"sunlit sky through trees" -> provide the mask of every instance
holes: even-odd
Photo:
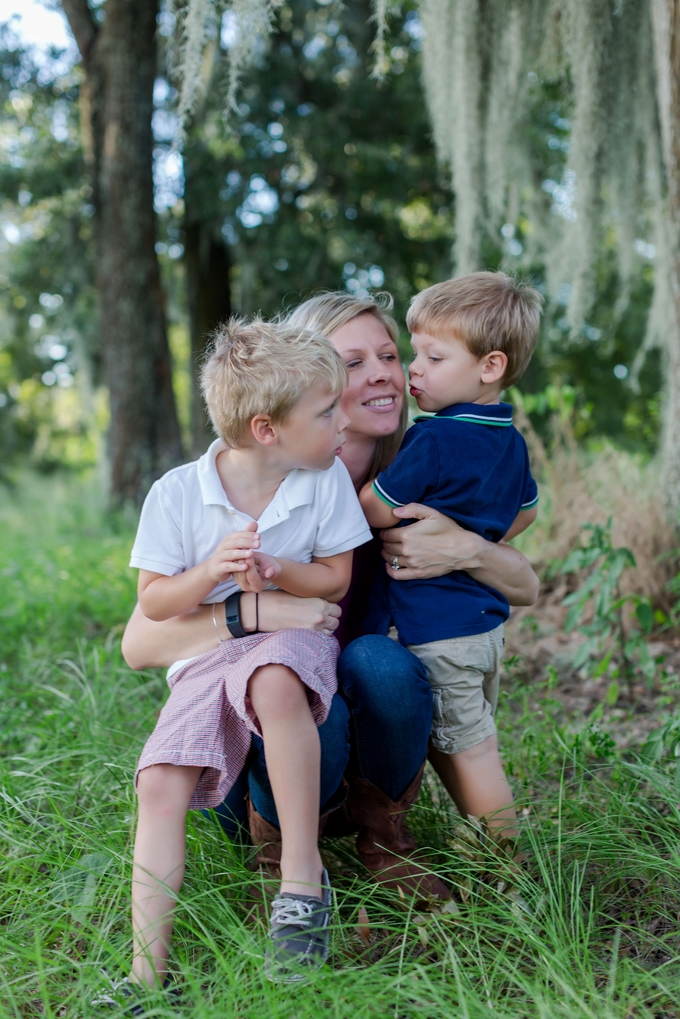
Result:
[[[67,50],[71,62],[75,62],[77,51],[63,12],[40,3],[36,0],[0,0],[0,23],[11,21],[13,30],[23,45],[34,47],[46,56],[51,46]]]

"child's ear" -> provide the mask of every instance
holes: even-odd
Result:
[[[482,370],[481,379],[482,383],[491,384],[498,383],[502,378],[507,368],[508,362],[508,357],[503,351],[493,351],[483,357],[481,366]]]
[[[251,419],[250,426],[251,433],[258,444],[269,446],[275,445],[278,441],[278,437],[275,430],[270,416],[266,414],[258,414]]]

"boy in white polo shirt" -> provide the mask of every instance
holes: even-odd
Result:
[[[130,978],[117,986],[117,997],[138,995],[140,985],[152,988],[165,982],[175,899],[183,880],[185,812],[220,804],[242,768],[253,731],[262,736],[282,834],[281,893],[273,902],[266,972],[270,980],[299,980],[326,959],[330,890],[317,847],[319,799],[319,742],[316,727],[325,719],[336,684],[337,641],[332,636],[308,630],[257,633],[257,593],[270,585],[300,596],[339,601],[349,585],[353,549],[371,538],[346,468],[338,458],[348,421],[338,403],[346,381],[346,367],[330,343],[320,336],[281,325],[233,320],[215,335],[214,350],[203,370],[203,391],[218,439],[200,460],[171,471],[152,487],[143,509],[130,564],[140,569],[138,593],[141,609],[157,621],[188,612],[201,603],[212,603],[219,646],[215,651],[174,665],[167,676],[172,692],[137,764],[139,812],[133,867],[134,959]],[[254,619],[246,628],[240,612],[243,591]]]

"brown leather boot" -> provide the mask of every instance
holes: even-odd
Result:
[[[249,828],[252,842],[256,852],[254,861],[256,869],[263,872],[273,881],[281,881],[280,868],[282,848],[281,834],[280,830],[270,823],[255,810],[251,800],[249,796],[247,799]]]
[[[393,890],[401,889],[404,894],[417,896],[419,900],[450,900],[451,893],[444,883],[430,871],[429,861],[418,849],[416,842],[406,823],[407,813],[417,798],[422,781],[424,765],[397,801],[393,801],[377,787],[357,776],[350,777],[350,790],[347,802],[348,815],[360,828],[356,844],[360,860],[379,883]]]
[[[268,918],[267,904],[278,892],[281,879],[280,867],[282,847],[281,834],[280,830],[271,824],[256,811],[249,796],[247,798],[249,827],[252,843],[256,850],[253,868],[259,880],[250,886],[247,893],[248,902],[252,904],[253,913],[263,922],[267,922]]]

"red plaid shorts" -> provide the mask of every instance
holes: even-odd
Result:
[[[171,693],[161,712],[154,730],[143,750],[136,769],[135,782],[140,771],[152,765],[166,763],[181,766],[198,766],[204,769],[190,803],[190,809],[213,808],[222,802],[243,768],[251,743],[251,733],[262,735],[247,690],[249,680],[255,669],[268,664],[282,664],[294,671],[306,686],[312,715],[317,725],[325,721],[337,686],[336,669],[339,647],[335,637],[304,629],[291,629],[269,634],[258,634],[224,642],[217,648],[193,660],[174,673],[168,681]]]

